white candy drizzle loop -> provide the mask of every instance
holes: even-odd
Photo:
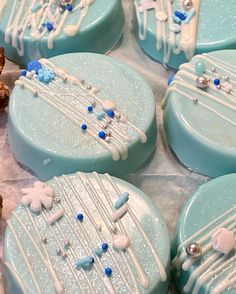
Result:
[[[50,0],[47,2],[40,3],[34,0],[27,4],[26,0],[19,1],[15,0],[12,8],[5,32],[5,40],[8,44],[11,42],[13,47],[15,47],[20,56],[24,56],[24,37],[29,35],[34,40],[41,40],[46,34],[48,41],[48,48],[52,50],[54,41],[62,32],[69,36],[73,36],[79,33],[80,27],[83,21],[88,14],[89,6],[93,4],[96,1],[82,1],[74,6],[70,4],[71,10],[66,7],[63,13],[61,13],[59,6],[55,5],[55,0]],[[74,24],[66,25],[69,18],[75,13],[78,14],[78,21]],[[7,0],[1,0],[0,9],[0,18],[7,3]],[[42,24],[46,24],[43,27]]]
[[[194,54],[196,44],[196,40],[198,25],[198,19],[200,3],[200,0],[192,0],[192,8],[188,10],[184,5],[181,10],[176,10],[185,18],[182,20],[175,15],[175,11],[173,11],[173,7],[174,3],[170,1],[160,0],[152,1],[154,0],[144,0],[139,2],[136,0],[134,2],[139,29],[139,36],[140,40],[144,40],[147,38],[148,24],[148,10],[155,9],[156,23],[156,47],[158,51],[163,49],[164,55],[163,59],[164,63],[168,63],[171,57],[172,52],[177,55],[181,53],[182,50],[185,54],[187,59],[191,59]],[[176,34],[180,34],[180,38],[177,37]],[[182,9],[186,8],[185,10]]]

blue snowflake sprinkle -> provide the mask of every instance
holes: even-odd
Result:
[[[38,72],[41,68],[42,70],[42,64],[37,60],[33,60],[29,62],[27,66],[27,70],[30,72],[34,70],[37,75],[38,73]]]
[[[43,68],[39,70],[38,73],[38,80],[41,82],[47,83],[47,84],[53,80],[55,79],[55,72],[49,69]]]

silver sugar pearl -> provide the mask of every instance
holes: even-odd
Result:
[[[46,237],[42,237],[42,239],[41,239],[44,244],[48,243],[47,242],[47,238]]]
[[[31,22],[27,23],[27,27],[30,28],[31,28],[31,23],[29,23]]]
[[[63,259],[67,257],[67,253],[65,252],[63,252],[62,257]]]
[[[69,240],[65,240],[64,245],[64,246],[67,250],[70,246],[71,245]]]
[[[60,256],[62,254],[61,249],[57,249],[56,252],[57,255]]]
[[[39,26],[38,29],[39,32],[41,33],[43,29],[42,26]]]
[[[187,245],[186,248],[186,252],[189,257],[196,258],[200,258],[202,255],[202,250],[201,246],[197,243],[191,243]]]
[[[225,92],[228,94],[230,94],[231,90],[230,89],[226,89]]]
[[[195,98],[194,96],[193,101],[195,104],[198,102],[198,98],[196,97]]]
[[[193,5],[192,0],[183,0],[182,5],[184,9],[189,10],[193,7]]]
[[[33,93],[34,97],[37,97],[38,96],[38,92],[35,90]]]
[[[116,113],[115,116],[115,117],[119,119],[120,117],[121,119],[121,114],[120,113]]]
[[[91,100],[91,104],[94,108],[96,105],[96,101],[95,100]]]
[[[84,80],[84,79],[80,79],[80,81],[83,85],[85,81]]]
[[[204,76],[199,76],[198,78],[197,76],[196,82],[196,86],[201,89],[203,89],[207,88],[208,84],[208,82],[207,78],[203,77]]]
[[[106,129],[108,126],[106,123],[102,123],[102,129]]]
[[[216,89],[221,89],[222,85],[221,87],[221,84],[220,84],[216,86],[218,88]]]
[[[59,204],[61,201],[61,199],[60,198],[56,198],[54,199],[55,203]]]
[[[106,132],[107,137],[108,136],[111,137],[111,133],[108,129]]]
[[[65,76],[64,75],[63,80],[64,83],[67,82],[67,76]]]
[[[91,90],[91,86],[87,86],[86,88],[87,90]]]
[[[226,76],[225,79],[225,81],[229,81],[230,77],[229,79],[229,76]]]
[[[216,70],[213,66],[211,69],[212,72],[216,72]]]

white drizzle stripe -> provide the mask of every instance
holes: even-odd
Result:
[[[198,26],[198,18],[200,7],[200,0],[192,0],[194,9],[196,13],[192,18],[189,23],[185,24],[184,22],[181,22],[180,27],[181,30],[179,34],[181,38],[177,38],[176,34],[171,29],[174,23],[173,18],[173,3],[170,1],[157,0],[155,5],[156,25],[156,47],[158,51],[163,48],[164,55],[163,58],[164,63],[168,63],[170,59],[172,51],[176,55],[180,54],[181,50],[185,53],[187,60],[191,59],[194,54],[196,43],[197,32]],[[139,3],[135,0],[134,3],[139,30],[139,37],[141,41],[145,40],[147,36],[148,26],[148,9],[146,9],[142,12],[139,11]],[[167,21],[159,20],[158,16],[157,16],[160,11],[166,13],[168,17]],[[143,21],[141,20],[141,16],[143,16]]]
[[[30,263],[29,265],[28,259],[24,252],[24,250],[21,245],[19,241],[18,237],[15,231],[13,226],[12,225],[10,220],[7,221],[8,227],[8,228],[11,232],[15,240],[15,241],[20,253],[22,256],[30,274],[35,285],[37,293],[41,294],[40,286],[39,285],[37,281],[37,279],[34,273],[31,268]]]
[[[103,102],[103,100],[93,93],[88,91],[84,85],[83,85],[79,79],[74,76],[69,75],[64,69],[58,67],[46,59],[40,59],[40,62],[44,65],[52,69],[56,72],[57,75],[62,77],[67,76],[68,80],[70,80],[72,84],[74,83],[82,89],[92,97],[96,102],[102,104]],[[130,125],[133,129],[137,131],[137,129],[140,136],[141,136],[141,140],[143,140],[143,142],[145,137],[146,139],[146,134],[140,129],[139,129],[126,118],[128,117],[126,117],[121,114],[121,118]],[[58,74],[62,71],[63,75]]]
[[[55,179],[60,190],[62,192],[67,203],[70,208],[71,212],[75,215],[77,213],[74,208],[71,204],[66,192],[60,182],[58,178],[53,178]],[[104,240],[104,239],[97,229],[96,230],[96,225],[93,220],[91,214],[87,213],[87,209],[81,199],[79,199],[79,196],[75,195],[80,204],[85,212],[90,221],[93,225],[97,232],[99,236],[101,241]],[[102,279],[109,293],[114,293],[114,290],[111,283],[110,279],[106,279],[102,277]],[[81,228],[88,244],[90,244],[91,243],[89,237],[86,232],[82,225],[81,224]],[[97,259],[98,262],[101,267],[102,267],[102,265],[100,259]],[[72,228],[76,234],[76,230],[72,224],[71,223]],[[67,181],[66,177],[63,178],[65,179],[67,184],[70,185],[70,184],[71,183]],[[92,245],[90,246],[92,251],[94,249]],[[109,252],[107,253],[111,255],[111,253]],[[72,190],[72,187],[70,186],[71,188]],[[99,270],[98,273],[99,275]]]
[[[142,267],[136,255],[132,246],[132,244],[130,244],[130,245],[127,249],[127,251],[135,267],[139,277],[140,284],[145,288],[146,288],[149,286],[149,282],[148,278]],[[110,207],[111,211],[113,210],[113,203],[112,203],[107,191],[104,186],[102,180],[101,180],[96,172],[92,173],[95,175],[97,182],[103,193]],[[127,236],[128,236],[128,234],[124,226],[121,219],[117,224],[118,227],[120,232]],[[137,289],[137,284],[135,283],[134,283],[136,287]]]
[[[64,293],[62,284],[61,283],[56,272],[54,270],[48,254],[45,254],[45,256],[43,256],[39,248],[39,247],[34,240],[27,229],[24,224],[15,212],[12,213],[25,232],[35,248],[35,249],[39,255],[42,261],[45,265],[48,271],[51,276],[56,290],[58,294]],[[28,211],[28,208],[25,209]]]
[[[77,281],[77,283],[79,290],[81,293],[85,293],[85,292],[81,286],[77,276],[74,269],[71,265],[72,263],[78,259],[78,258],[71,248],[66,252],[71,251],[74,259],[74,261],[70,260],[68,263],[66,256],[65,259],[70,269],[75,278],[75,281]],[[50,230],[53,236],[55,241],[56,241],[57,245],[61,252],[64,252],[64,250],[62,246],[58,240],[58,238],[52,227],[49,227]],[[92,294],[93,289],[91,283],[86,274],[83,270],[82,273],[84,279],[85,279],[88,284],[89,287]],[[60,229],[60,233],[64,238],[64,235],[58,224],[59,223],[55,223],[55,228],[56,226],[59,231]],[[44,213],[42,213],[44,219],[46,222],[46,214]],[[77,274],[81,274],[80,273],[78,270]],[[65,237],[64,239],[66,239]]]
[[[6,6],[8,0],[1,0],[0,7],[0,17],[1,19],[4,10]]]
[[[86,216],[89,217],[89,218],[95,229],[96,229],[96,223],[94,219],[83,201],[80,197],[75,187],[72,182],[65,177],[64,178],[72,191],[73,191],[80,203],[86,213]],[[126,287],[129,291],[129,293],[132,293],[132,290],[129,285],[124,274],[120,268],[115,256],[111,250],[108,250],[108,252],[117,268],[122,279]],[[88,189],[81,178],[80,177],[81,183],[82,181],[84,187],[91,199],[92,200],[93,200],[91,194],[90,194]],[[107,226],[107,224],[103,216],[103,214],[101,210],[95,205],[98,211],[103,219],[104,222]],[[101,243],[104,239],[102,233],[97,230],[96,230],[101,240]],[[76,211],[73,212],[76,213]]]
[[[55,9],[55,11],[50,11],[53,6],[54,0],[50,0],[49,3],[42,4],[41,8],[35,13],[31,11],[31,7],[33,7],[35,3],[35,0],[28,4],[27,8],[25,11],[26,4],[26,0],[19,1],[15,0],[11,10],[10,16],[5,30],[5,40],[8,44],[11,42],[13,47],[17,50],[19,55],[22,56],[24,55],[23,39],[26,35],[27,24],[31,22],[30,34],[30,38],[34,40],[40,40],[48,33],[47,40],[48,38],[48,48],[52,49],[55,38],[56,38],[64,31],[65,34],[69,36],[74,36],[79,32],[80,26],[84,19],[88,13],[89,7],[94,1],[90,3],[86,4],[80,3],[74,7],[72,13],[67,10],[62,14],[59,11],[59,9]],[[42,28],[41,32],[37,29],[41,24],[45,22],[46,18],[50,21],[54,23],[55,30],[48,32],[47,28]],[[78,10],[80,10],[77,23],[73,25],[69,25],[65,26],[66,21],[70,18],[71,14],[75,13]],[[1,0],[0,9],[0,18],[8,0]],[[18,33],[18,28],[22,28],[22,32]]]
[[[13,275],[16,280],[18,283],[18,285],[23,294],[28,294],[27,288],[26,287],[23,281],[20,277],[18,273],[15,269],[10,263],[6,262],[4,262],[5,267],[10,271],[11,275]]]
[[[141,234],[143,238],[147,244],[150,249],[155,260],[159,269],[159,270],[161,281],[166,281],[167,277],[165,269],[158,255],[151,242],[149,238],[141,226],[134,213],[131,208],[129,208],[128,213],[130,214],[131,218]],[[105,174],[106,177],[109,181],[111,185],[117,194],[118,198],[121,194],[121,192],[120,192],[118,187],[117,186],[112,180],[109,174]]]
[[[83,174],[79,172],[78,174],[80,178],[83,183],[86,190],[97,209],[99,211],[100,211],[102,218],[107,227],[109,231],[111,236],[113,237],[112,230],[112,222],[110,222],[108,217],[106,215],[107,211],[104,209],[104,205],[101,201],[99,196],[93,186],[89,178],[83,172]],[[135,289],[135,293],[137,293],[139,292],[138,287],[131,269],[128,262],[126,262],[127,267],[132,280],[134,284]],[[120,252],[123,259],[124,262],[125,260],[125,253],[122,251]],[[83,180],[82,177],[84,177],[86,182],[89,183],[88,187],[87,189],[86,184]],[[118,268],[119,266],[115,259],[116,265]],[[133,292],[132,288],[131,290],[131,294]],[[110,205],[110,209],[112,210],[112,208]],[[102,187],[99,184],[100,188]],[[103,192],[104,196],[106,195]],[[90,192],[91,190],[92,192],[92,193]],[[99,204],[99,209],[98,207]]]
[[[235,287],[236,285],[236,270],[232,271],[230,275],[227,279],[223,281],[214,289],[213,289],[212,293],[214,294],[218,294],[223,293],[223,291],[230,287]]]

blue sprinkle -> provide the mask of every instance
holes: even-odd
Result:
[[[214,79],[214,83],[217,87],[220,83],[220,79]]]
[[[103,243],[102,246],[103,251],[107,251],[108,249],[108,244],[107,243]]]
[[[128,192],[124,192],[115,203],[114,207],[116,208],[114,209],[118,209],[129,200],[129,194]]]
[[[103,249],[99,247],[95,248],[95,251],[94,251],[97,256],[100,257],[101,257],[103,253]]]
[[[91,266],[91,264],[95,263],[94,262],[94,258],[92,257],[84,257],[86,258],[82,258],[77,261],[76,260],[75,266],[77,269],[82,267],[83,268],[87,268]]]
[[[43,69],[39,69],[38,74],[38,80],[45,83],[49,83],[51,81],[55,79],[55,72],[51,70],[46,68],[41,68]]]
[[[175,16],[181,20],[182,21],[184,21],[187,17],[185,14],[177,10],[176,12],[175,10]]]
[[[83,131],[87,130],[87,125],[86,124],[82,124],[81,127],[81,128]]]
[[[51,32],[54,28],[53,23],[49,22],[47,22],[46,26],[48,31]]]
[[[77,216],[77,220],[81,222],[82,222],[84,217],[82,213],[79,213]]]
[[[88,106],[87,108],[88,112],[92,112],[93,111],[93,107],[92,106]]]
[[[26,76],[27,72],[27,70],[23,69],[25,70],[22,70],[21,74],[23,75],[21,76]]]
[[[97,114],[97,118],[99,121],[103,119],[105,117],[105,113],[103,112],[101,112]]]
[[[32,72],[30,71],[34,70],[36,73],[37,75],[38,73],[38,72],[41,68],[42,70],[42,64],[37,60],[33,60],[29,62],[27,66],[28,71]]]
[[[115,114],[113,110],[108,110],[108,112],[107,113],[109,117],[114,118]]]
[[[183,21],[185,24],[188,24],[196,13],[196,12],[193,8],[192,11],[187,14],[187,18]]]
[[[100,131],[98,134],[98,135],[101,139],[105,139],[106,137],[106,133],[104,131]]]
[[[106,267],[104,271],[107,277],[108,275],[110,277],[112,274],[112,269],[110,267],[107,267],[107,269]]]
[[[67,4],[66,8],[70,13],[73,9],[73,6],[69,4]]]
[[[174,81],[175,75],[176,74],[170,74],[168,77],[167,84],[168,86]]]

